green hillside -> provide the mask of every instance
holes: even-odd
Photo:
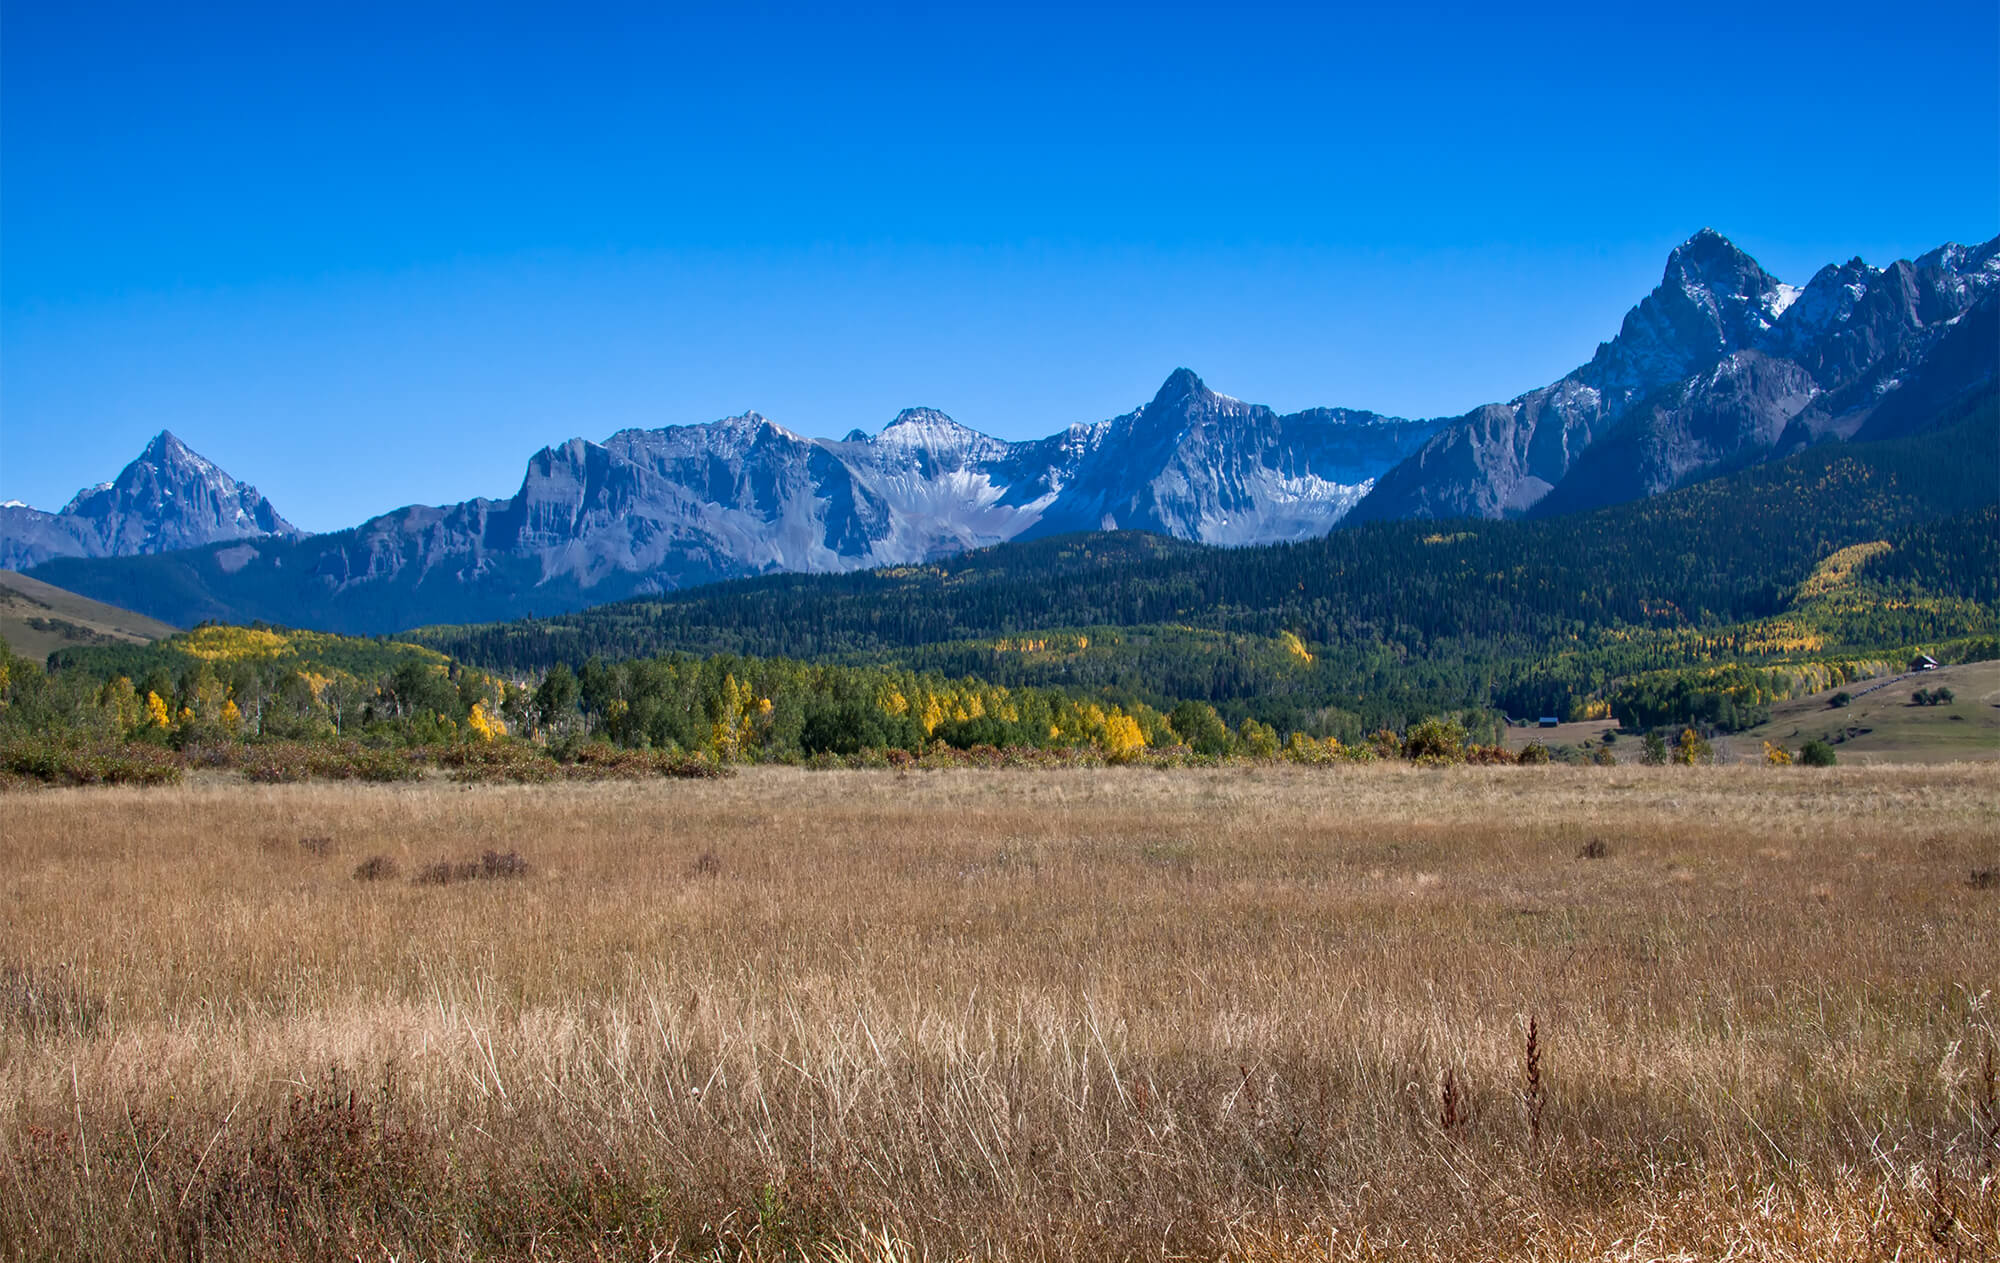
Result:
[[[1752,742],[1762,738],[1793,749],[1813,740],[1823,741],[1835,748],[1842,763],[1927,762],[2000,759],[2000,661],[1985,661],[1920,672],[1898,674],[1853,687],[1821,691],[1773,706],[1771,720],[1744,734]],[[1919,694],[1947,694],[1947,699],[1921,705]]]

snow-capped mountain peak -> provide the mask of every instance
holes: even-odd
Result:
[[[873,439],[878,444],[893,446],[961,446],[987,437],[935,409],[920,407],[904,409]]]

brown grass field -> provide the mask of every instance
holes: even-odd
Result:
[[[1999,1256],[2000,767],[1967,764],[1829,769],[1269,767],[908,774],[751,769],[728,781],[504,787],[193,784],[180,788],[41,791],[0,796],[0,1249],[7,1258],[428,1259],[1979,1259]],[[399,873],[362,881],[355,870],[380,855]],[[412,881],[439,860],[458,881]]]

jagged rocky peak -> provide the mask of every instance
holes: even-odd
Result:
[[[1660,289],[1677,288],[1681,295],[1711,316],[1717,337],[1716,350],[1732,349],[1766,327],[1796,292],[1765,271],[1756,261],[1715,230],[1704,227],[1670,253]]]
[[[1273,415],[1267,410],[1210,389],[1195,372],[1183,367],[1170,374],[1151,401],[1139,414],[1141,429],[1152,429],[1164,426],[1200,425],[1220,419],[1239,419],[1255,415]]]
[[[162,429],[150,442],[142,454],[141,459],[158,461],[183,460],[194,462],[206,467],[213,467],[210,462],[196,454],[170,430]]]
[[[876,437],[876,442],[894,445],[927,445],[939,442],[955,443],[982,436],[976,431],[956,421],[942,411],[926,407],[903,409]]]
[[[1174,370],[1165,380],[1153,399],[1151,406],[1157,408],[1206,403],[1213,399],[1225,398],[1210,390],[1194,371],[1185,367],[1181,367]]]
[[[130,497],[134,492],[171,493],[174,485],[199,481],[217,484],[220,488],[233,489],[237,484],[217,467],[188,447],[170,431],[164,429],[151,439],[138,456],[124,467],[116,479],[80,490],[61,511],[66,514],[90,512],[115,493]]]
[[[1722,355],[1746,346],[1768,330],[1796,295],[1721,234],[1705,227],[1671,251],[1660,284],[1626,315],[1617,338],[1600,346],[1591,363],[1573,375],[1581,384],[1610,392],[1620,404],[1706,367]]]
[[[269,536],[296,537],[305,534],[278,514],[255,488],[234,478],[164,429],[113,480],[80,490],[60,512],[52,514],[17,507],[0,532],[0,565],[22,569],[56,557],[131,556]]]
[[[1762,269],[1753,259],[1717,230],[1704,226],[1670,252],[1666,272],[1669,279],[1678,275],[1699,275],[1705,277],[1763,275]]]
[[[1857,304],[1866,296],[1879,273],[1858,256],[1843,264],[1827,264],[1801,289],[1788,318],[1786,336],[1780,340],[1788,346],[1798,345],[1825,334],[1832,326],[1849,320]]]

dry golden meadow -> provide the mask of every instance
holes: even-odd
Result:
[[[2000,769],[1996,767],[1845,768],[1272,768],[906,773],[750,769],[730,781],[504,787],[196,784],[7,794],[0,806],[0,1245],[19,1258],[389,1259],[1980,1259],[2000,1255],[1994,1062],[2000,1023],[2000,883]],[[443,860],[453,881],[412,881]]]

